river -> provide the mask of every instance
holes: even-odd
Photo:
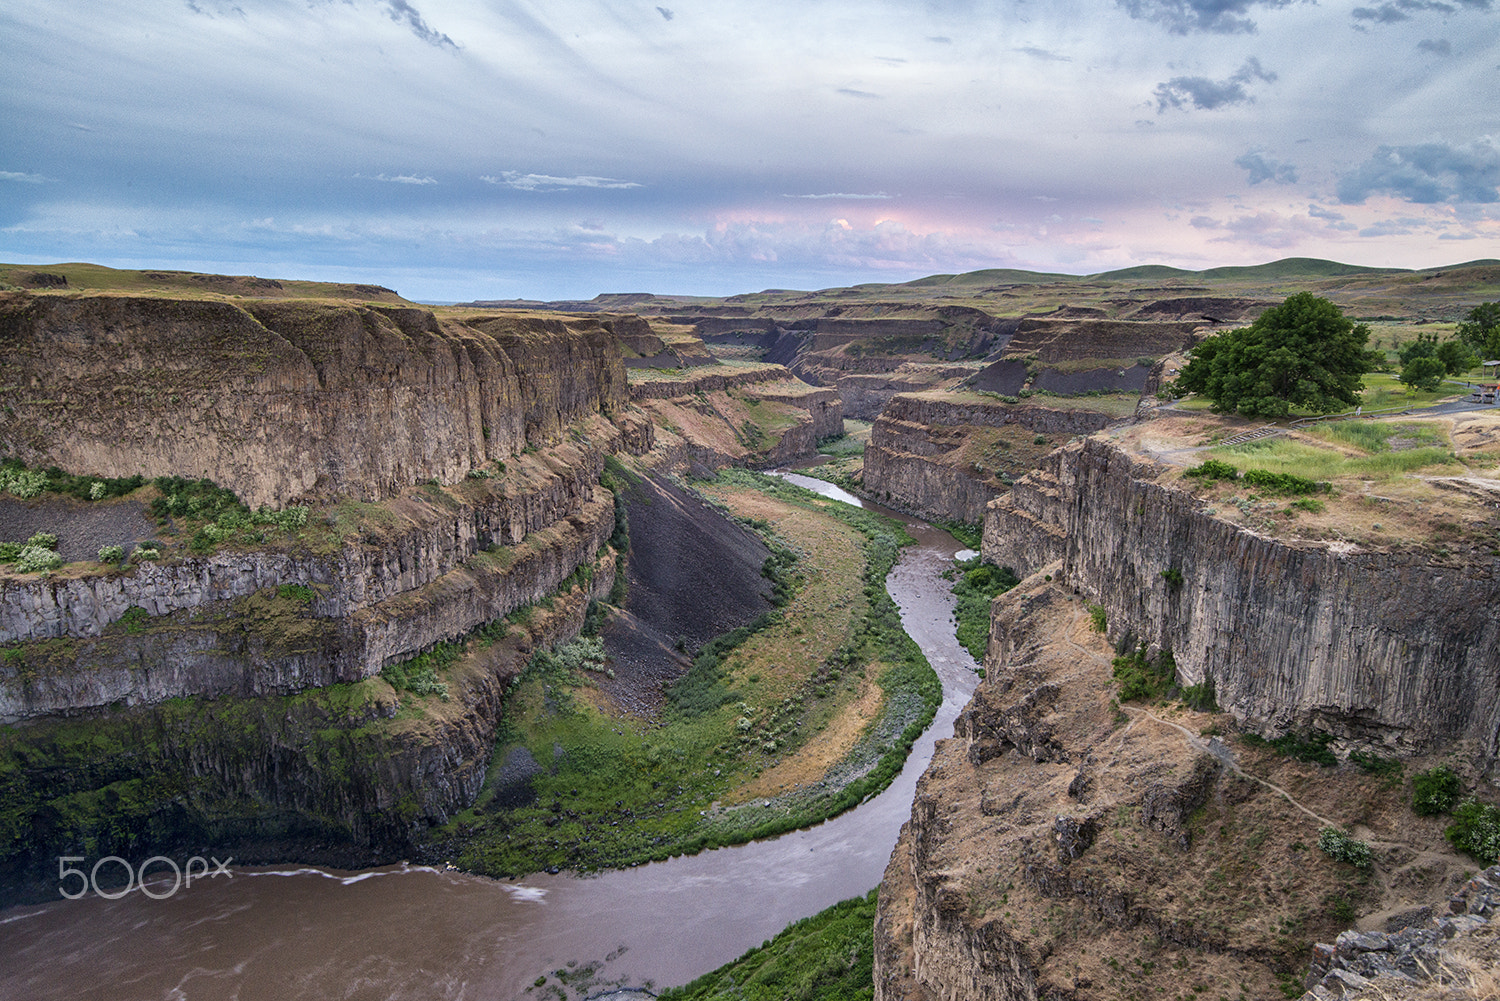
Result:
[[[63,999],[250,1001],[258,999],[455,999],[493,1001],[523,997],[539,976],[596,965],[591,994],[613,985],[656,988],[681,984],[736,957],[796,920],[877,886],[938,736],[945,736],[976,685],[975,663],[953,637],[952,596],[940,575],[961,548],[950,535],[897,514],[919,542],[905,550],[887,582],[907,628],[943,681],[944,701],[933,724],[915,745],[904,770],[884,792],[842,816],[782,837],[592,876],[536,874],[512,883],[427,867],[399,866],[352,874],[302,867],[238,868],[167,896],[172,876],[151,883],[160,900],[135,891],[115,901],[95,897],[0,911],[0,1000]],[[794,482],[857,505],[858,499],[822,481],[785,473]]]

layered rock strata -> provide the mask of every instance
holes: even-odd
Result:
[[[1178,706],[1119,704],[1111,676],[1113,649],[1093,628],[1085,599],[1060,585],[1055,564],[995,601],[985,679],[955,725],[955,738],[939,742],[883,879],[875,933],[875,997],[881,1001],[1053,1001],[1186,996],[1267,998],[1302,983],[1310,942],[1331,939],[1347,925],[1336,904],[1354,913],[1410,905],[1462,882],[1465,863],[1442,852],[1442,823],[1412,816],[1402,792],[1348,765],[1335,775],[1235,740],[1203,735],[1216,721]],[[1369,841],[1380,875],[1370,880],[1317,849],[1320,828],[1340,826]]]
[[[869,495],[898,508],[930,519],[976,523],[983,519],[986,505],[1006,489],[1010,480],[1025,473],[1043,454],[1072,435],[1092,432],[1112,422],[1108,415],[1080,410],[1064,410],[1038,405],[1013,405],[972,394],[923,393],[895,395],[872,428],[864,454],[863,487]]]
[[[1152,649],[1171,649],[1182,682],[1196,685],[1211,678],[1219,704],[1253,729],[1268,733],[1313,726],[1411,752],[1462,739],[1472,742],[1478,760],[1492,764],[1500,747],[1500,677],[1493,668],[1500,641],[1500,579],[1496,564],[1468,565],[1422,550],[1366,551],[1350,543],[1277,540],[1218,518],[1186,489],[1174,486],[1167,467],[1096,436],[1059,450],[985,512],[984,560],[1025,574],[1056,559],[1062,578],[1105,608],[1112,638],[1130,633]]]
[[[426,828],[444,823],[471,803],[486,779],[506,692],[536,650],[577,636],[589,599],[606,593],[613,576],[608,563],[587,587],[575,587],[511,626],[503,637],[472,649],[445,673],[446,698],[418,698],[375,681],[317,689],[294,696],[189,698],[75,718],[47,717],[26,721],[0,731],[0,796],[14,825],[0,844],[0,901],[56,899],[56,879],[47,879],[47,862],[88,844],[105,853],[145,844],[165,854],[209,843],[243,864],[286,860],[354,869],[408,858]]]
[[[387,507],[391,525],[336,544],[328,552],[300,549],[222,553],[77,577],[28,577],[0,582],[0,640],[25,641],[0,668],[0,719],[118,703],[132,705],[186,695],[281,693],[372,676],[385,665],[462,634],[551,592],[579,566],[592,562],[613,531],[613,497],[596,485],[604,456],[619,440],[612,426],[597,418],[580,426],[578,437],[533,455],[517,457],[501,479],[469,481],[451,494],[418,489]],[[285,585],[305,586],[314,594],[306,611],[318,628],[299,625],[269,598]],[[127,626],[119,621],[133,607],[148,616]]]
[[[379,501],[430,477],[453,483],[477,466],[555,439],[574,421],[625,402],[626,382],[619,344],[603,319],[482,314],[459,322],[411,307],[304,301],[229,302],[139,296],[0,293],[0,447],[35,467],[51,465],[106,476],[203,476],[233,490],[251,506],[278,505],[308,495]]]

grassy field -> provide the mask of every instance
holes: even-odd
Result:
[[[662,713],[654,722],[616,712],[591,679],[610,669],[576,644],[536,658],[509,695],[488,781],[475,805],[436,834],[434,843],[453,845],[455,862],[473,871],[505,876],[551,868],[590,869],[619,866],[761,837],[813,823],[855,805],[891,781],[940,700],[940,685],[920,652],[904,632],[882,582],[903,540],[890,522],[766,477],[732,469],[699,489],[733,516],[766,532],[775,550],[794,553],[796,586],[789,602],[754,625],[705,645],[684,677],[666,691]]]
[[[1430,427],[1412,430],[1406,439],[1412,446],[1393,451],[1385,442],[1400,435],[1394,426],[1374,426],[1366,433],[1359,425],[1347,426],[1336,425],[1318,432],[1331,443],[1343,438],[1344,448],[1328,447],[1306,441],[1274,438],[1213,450],[1209,455],[1242,467],[1289,474],[1316,481],[1332,481],[1345,478],[1375,481],[1384,481],[1418,472],[1458,474],[1467,470],[1454,457],[1451,447],[1438,429]]]
[[[175,270],[130,270],[85,263],[64,263],[38,266],[0,264],[0,286],[21,286],[36,272],[65,276],[67,287],[55,291],[99,291],[156,294],[165,293],[196,298],[318,298],[351,299],[389,304],[408,302],[396,292],[376,285],[335,283],[296,280],[202,274]]]

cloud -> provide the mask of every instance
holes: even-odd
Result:
[[[1358,236],[1368,238],[1378,238],[1392,236],[1404,236],[1429,228],[1423,220],[1407,218],[1385,219],[1359,230]]]
[[[787,198],[808,199],[843,199],[866,200],[883,200],[893,197],[883,192],[873,193],[832,193],[800,194],[796,195],[790,194],[782,196]]]
[[[1423,39],[1417,43],[1416,49],[1440,57],[1449,57],[1452,53],[1452,45],[1447,39]]]
[[[671,9],[659,6],[655,8],[665,21],[671,21],[675,15]]]
[[[31,184],[42,184],[54,180],[41,174],[6,171],[0,171],[0,181]]]
[[[1186,35],[1196,31],[1221,34],[1252,33],[1257,30],[1256,23],[1246,15],[1256,6],[1275,9],[1288,6],[1297,0],[1118,0],[1119,5],[1125,9],[1132,18],[1147,20],[1164,25],[1174,34]]]
[[[1298,177],[1295,165],[1266,158],[1260,152],[1250,151],[1237,158],[1234,163],[1248,172],[1248,184],[1255,185],[1269,180],[1277,184],[1288,184],[1295,183]]]
[[[1072,62],[1071,57],[1058,54],[1051,51],[1034,46],[1024,46],[1014,49],[1014,51],[1045,61],[1051,61]]]
[[[448,35],[437,31],[428,26],[420,13],[405,0],[382,0],[392,21],[407,26],[420,39],[439,48],[450,48],[455,50],[459,47]]]
[[[571,188],[619,189],[639,188],[643,185],[636,182],[612,178],[584,175],[564,177],[531,173],[525,174],[515,171],[506,171],[497,176],[486,175],[479,179],[490,184],[525,191],[553,191]]]
[[[1221,230],[1225,235],[1214,238],[1213,242],[1244,244],[1279,250],[1284,250],[1295,246],[1321,229],[1310,218],[1299,216],[1285,217],[1274,211],[1264,211],[1227,220],[1220,220],[1201,215],[1191,218],[1190,226],[1202,230]]]
[[[1309,216],[1315,219],[1323,220],[1327,228],[1339,231],[1352,231],[1358,228],[1355,224],[1348,222],[1342,213],[1327,209],[1315,204],[1310,204],[1308,210]]]
[[[371,180],[390,183],[413,185],[431,185],[439,183],[436,179],[430,176],[404,175],[389,175],[383,173],[376,175],[368,175],[358,174],[352,175],[358,179]]]
[[[1372,194],[1387,193],[1412,203],[1427,204],[1443,202],[1466,203],[1493,203],[1500,200],[1500,144],[1492,137],[1486,136],[1464,146],[1438,142],[1404,146],[1380,146],[1369,159],[1339,180],[1336,190],[1340,201],[1347,204],[1362,204]]]
[[[1361,21],[1383,24],[1395,23],[1410,20],[1417,14],[1430,13],[1449,15],[1456,13],[1460,8],[1472,11],[1486,12],[1492,9],[1493,0],[1456,0],[1456,5],[1438,0],[1392,0],[1373,7],[1357,7],[1352,10],[1351,15],[1356,22]]]
[[[1249,57],[1237,72],[1222,81],[1216,81],[1203,77],[1176,77],[1158,85],[1154,92],[1160,113],[1169,108],[1184,109],[1190,104],[1197,109],[1212,110],[1231,105],[1253,102],[1254,98],[1248,93],[1247,85],[1255,81],[1274,82],[1278,74],[1264,69],[1257,58]]]

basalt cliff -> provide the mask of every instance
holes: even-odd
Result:
[[[67,559],[50,573],[0,568],[0,802],[11,837],[0,854],[0,883],[22,894],[60,846],[180,845],[209,838],[244,846],[241,857],[296,857],[354,864],[389,856],[472,802],[486,776],[505,693],[536,650],[577,636],[589,603],[612,592],[620,560],[622,506],[602,474],[612,456],[630,454],[660,471],[791,461],[842,430],[838,399],[773,365],[628,380],[624,357],[667,356],[663,342],[641,318],[478,311],[442,314],[401,304],[324,300],[252,300],[54,292],[0,294],[0,447],[26,476],[73,473],[146,486],[93,501],[53,493],[0,499],[8,540],[20,544],[40,524]],[[440,655],[446,668],[418,696],[405,679]],[[94,559],[100,544],[120,545],[122,559]],[[244,501],[223,517],[198,504]]]
[[[1219,704],[1256,732],[1275,734],[1311,726],[1407,753],[1465,740],[1479,759],[1493,761],[1500,750],[1500,676],[1494,671],[1500,640],[1500,564],[1485,545],[1365,547],[1349,541],[1280,538],[1228,521],[1187,488],[1173,467],[1098,436],[1059,449],[986,511],[984,560],[1026,574],[1058,560],[1057,576],[1105,609],[1112,639],[1130,635],[1153,650],[1171,650],[1184,684],[1211,682]]]
[[[1500,697],[1493,651],[1500,626],[1488,487],[1459,479],[1404,496],[1340,484],[1341,495],[1300,507],[1183,477],[1205,439],[1225,433],[1221,424],[1177,417],[1101,432],[1057,449],[986,508],[983,559],[1027,578],[993,603],[985,680],[927,769],[883,882],[876,931],[877,999],[1092,999],[1191,995],[1259,998],[1357,983],[1357,968],[1419,971],[1411,949],[1437,950],[1448,937],[1486,924],[1469,918],[1410,936],[1401,955],[1379,935],[1363,935],[1425,922],[1435,901],[1463,890],[1473,864],[1443,841],[1446,818],[1415,815],[1400,770],[1443,761],[1483,800],[1493,799]],[[1153,667],[1198,704],[1125,691],[1131,672]],[[1319,848],[1330,829],[1368,845],[1370,862],[1358,867]],[[1451,492],[1472,491],[1464,503],[1434,514],[1428,510]],[[1407,541],[1382,542],[1394,527]],[[1334,954],[1349,962],[1329,973]]]

